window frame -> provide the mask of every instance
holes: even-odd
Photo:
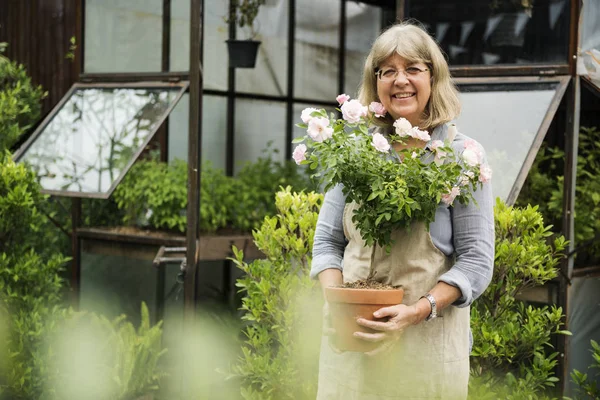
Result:
[[[32,134],[20,147],[13,155],[13,159],[18,163],[31,146],[42,134],[46,128],[53,120],[77,91],[83,89],[134,89],[151,88],[162,89],[180,88],[171,105],[166,109],[161,117],[157,121],[154,128],[140,145],[132,157],[120,173],[118,177],[114,180],[108,190],[104,192],[80,192],[65,190],[59,190],[41,189],[41,193],[57,196],[84,198],[89,198],[108,199],[129,170],[142,153],[146,147],[154,137],[167,118],[189,87],[189,81],[183,81],[175,83],[155,82],[149,82],[117,83],[74,83],[61,100],[43,120],[38,126]]]

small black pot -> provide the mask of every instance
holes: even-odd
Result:
[[[252,40],[227,40],[229,59],[229,66],[236,68],[254,68],[255,66],[258,49],[261,42]]]

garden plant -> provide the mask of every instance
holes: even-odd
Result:
[[[523,208],[508,207],[498,199],[495,209],[495,228],[496,234],[494,274],[490,285],[480,298],[473,303],[471,317],[474,343],[471,358],[472,377],[470,383],[470,399],[545,399],[553,397],[552,389],[559,378],[555,376],[558,353],[552,348],[552,335],[569,333],[561,329],[564,317],[562,309],[554,306],[536,306],[516,299],[517,295],[527,288],[543,285],[558,275],[558,267],[566,243],[562,235],[552,238],[551,225],[545,225],[536,205]]]
[[[316,394],[317,361],[321,330],[320,326],[322,301],[318,287],[309,277],[314,231],[323,196],[315,193],[292,193],[290,187],[277,193],[275,202],[278,214],[265,218],[261,227],[253,232],[257,247],[266,255],[265,259],[245,263],[243,252],[234,248],[235,257],[233,261],[246,274],[235,284],[244,295],[242,302],[245,341],[241,356],[232,368],[232,376],[240,379],[242,397],[246,399],[282,400],[289,399],[314,399]]]
[[[61,236],[43,211],[47,211],[48,196],[43,195],[35,173],[25,165],[14,163],[10,150],[36,122],[40,115],[40,101],[45,95],[41,88],[33,86],[23,67],[0,56],[0,326],[0,337],[2,345],[0,356],[0,400],[56,399],[85,398],[81,396],[69,396],[64,393],[65,381],[57,378],[65,371],[60,369],[82,353],[71,349],[72,341],[59,353],[50,343],[65,327],[78,328],[96,325],[97,330],[102,330],[107,334],[90,346],[100,348],[105,345],[119,353],[105,366],[111,368],[110,382],[117,382],[118,389],[108,398],[124,400],[152,391],[161,372],[155,361],[161,356],[160,337],[162,330],[160,323],[151,327],[143,304],[142,309],[143,322],[137,333],[123,317],[110,322],[103,317],[86,313],[88,321],[67,308],[66,286],[62,276],[69,260],[61,251]],[[86,366],[96,365],[94,357],[83,360]],[[86,381],[78,381],[77,387],[85,387]],[[65,364],[56,364],[62,358],[67,360]]]
[[[255,161],[246,163],[235,177],[226,176],[223,170],[215,168],[208,162],[203,163],[201,170],[200,207],[200,231],[212,233],[226,229],[238,232],[248,232],[259,227],[265,216],[275,214],[274,195],[280,186],[290,185],[295,190],[302,190],[314,187],[307,175],[291,161],[281,162],[274,161],[272,152],[267,147],[266,154]],[[187,184],[187,162],[177,159],[168,164],[158,161],[155,157],[137,162],[132,168],[115,191],[114,196],[115,203],[123,211],[123,224],[179,232],[185,232],[186,226]]]

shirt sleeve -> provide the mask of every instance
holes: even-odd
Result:
[[[316,279],[319,273],[326,269],[334,268],[342,271],[342,261],[346,242],[343,230],[343,215],[345,204],[345,197],[342,191],[342,185],[336,185],[325,194],[323,205],[320,210],[315,232],[312,254],[312,261],[310,275],[311,278]]]
[[[485,291],[492,278],[495,253],[495,239],[492,186],[489,181],[476,189],[473,193],[474,200],[465,205],[455,202],[451,210],[451,216],[453,236],[453,243],[456,257],[456,261],[449,271],[441,276],[438,280],[459,288],[462,294],[460,298],[452,305],[459,307],[467,307]]]

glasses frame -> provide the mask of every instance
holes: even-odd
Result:
[[[395,70],[396,72],[393,78],[389,79],[383,79],[382,76],[381,72],[383,71],[382,69],[378,69],[375,73],[375,75],[379,81],[384,82],[390,82],[395,81],[400,73],[402,72],[407,78],[412,77],[420,76],[422,73],[432,70],[428,67],[423,69],[422,68],[414,67],[410,67],[406,69],[400,69],[396,70],[393,68],[386,69],[386,71],[389,70]],[[419,70],[413,74],[408,73],[407,70],[411,68],[413,68]]]

